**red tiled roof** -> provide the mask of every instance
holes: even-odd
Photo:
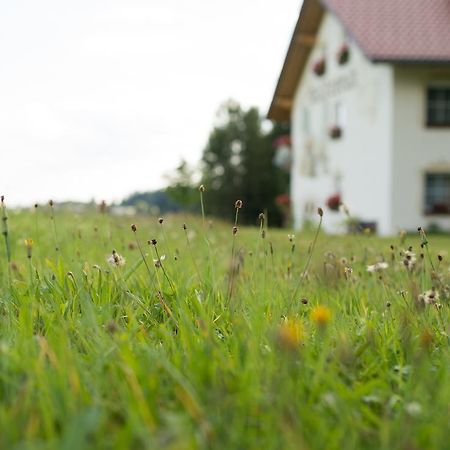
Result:
[[[374,61],[440,63],[450,64],[450,0],[304,0],[300,13],[288,50],[267,117],[280,121],[289,120],[294,93],[306,64],[307,59],[313,47],[315,37],[319,29],[324,12],[328,10],[336,16],[369,59]]]
[[[322,0],[323,5],[337,16],[367,56],[373,60],[398,61],[417,61],[450,62],[450,0]]]

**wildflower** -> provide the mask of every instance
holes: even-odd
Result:
[[[426,305],[433,304],[435,304],[439,298],[439,293],[433,288],[421,294],[420,294],[418,298],[420,302]]]
[[[162,265],[162,260],[163,262],[166,258],[166,256],[165,255],[161,255],[158,259],[153,259],[154,264],[156,268],[160,268]]]
[[[405,410],[409,416],[416,418],[419,417],[422,413],[422,407],[420,403],[415,401],[413,402],[407,403],[405,406]]]
[[[277,334],[277,338],[278,342],[282,348],[286,349],[291,351],[296,349],[301,343],[304,337],[303,329],[300,322],[298,320],[290,319],[285,319],[278,329]]]
[[[417,261],[415,252],[412,252],[411,247],[409,249],[404,251],[402,254],[403,258],[404,256],[403,262],[404,266],[408,269],[406,270],[412,271]]]
[[[158,220],[158,223],[161,224],[162,224],[164,220],[161,216]]]
[[[137,226],[134,224],[131,225],[131,230],[134,232],[138,231],[137,230]]]
[[[232,230],[232,234],[235,235],[237,234],[238,228],[235,226],[233,226]]]
[[[235,208],[237,209],[241,209],[243,204],[242,200],[237,200],[235,203]]]
[[[293,243],[292,242],[294,241],[295,237],[296,236],[292,234],[288,234],[288,236],[289,242]]]
[[[323,217],[323,210],[320,206],[317,211],[319,216],[322,217]]]
[[[372,265],[368,265],[367,268],[367,272],[376,272],[387,269],[389,267],[388,263],[384,262],[379,262]]]
[[[346,266],[345,268],[344,266],[344,275],[347,280],[352,274],[353,272],[353,269],[350,267]]]
[[[205,187],[202,183],[199,187],[199,191],[203,193],[205,191]]]
[[[325,306],[321,305],[317,305],[311,312],[311,320],[321,327],[325,327],[331,319],[331,312],[329,308]]]
[[[112,250],[112,254],[107,258],[107,261],[111,266],[116,267],[123,266],[125,263],[125,258],[124,258],[114,250]]]
[[[27,252],[27,257],[30,258],[32,257],[32,253],[33,241],[31,238],[29,238],[24,240]]]
[[[321,398],[324,404],[328,407],[333,409],[336,408],[336,399],[335,395],[331,392],[325,392],[327,393],[323,394]]]

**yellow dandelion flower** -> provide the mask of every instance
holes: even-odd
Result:
[[[311,320],[316,323],[316,325],[324,327],[325,326],[326,326],[331,319],[331,312],[329,308],[325,306],[321,305],[317,305],[319,306],[314,307],[311,312]]]
[[[33,245],[33,240],[30,238],[26,239],[24,241],[26,247],[32,247]]]
[[[303,328],[301,322],[297,320],[293,319],[285,319],[278,329],[277,336],[278,341],[281,347],[290,350],[295,350],[300,345],[303,340],[304,336]]]
[[[29,258],[33,257],[32,256],[33,240],[31,238],[25,239],[24,242],[26,247],[27,253],[27,257]]]

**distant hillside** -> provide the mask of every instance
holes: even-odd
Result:
[[[170,197],[165,190],[156,190],[158,191],[144,192],[137,192],[124,199],[120,205],[123,206],[133,206],[138,212],[159,214],[163,214],[171,212],[176,212],[182,209],[179,204]]]

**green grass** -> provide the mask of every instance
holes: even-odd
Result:
[[[382,239],[366,235],[335,237],[320,234],[308,264],[314,233],[298,234],[291,243],[285,231],[268,229],[264,240],[258,227],[240,228],[233,238],[231,225],[193,218],[167,217],[161,225],[156,218],[119,218],[95,213],[80,215],[56,212],[52,221],[49,207],[40,207],[35,211],[10,214],[7,222],[11,261],[8,265],[4,239],[0,246],[0,449],[76,449],[105,448],[162,449],[448,449],[450,428],[449,335],[449,238],[431,237],[429,259],[419,235]],[[411,245],[418,259],[411,272],[405,268],[400,253]],[[438,304],[422,304],[419,295],[434,286],[439,295]],[[106,261],[114,248],[127,262],[115,268]],[[377,273],[369,273],[366,266],[385,259],[390,267]],[[23,240],[33,238],[31,259]],[[156,251],[163,256],[162,267],[155,267]],[[138,226],[135,234],[130,228],[131,220]],[[156,246],[146,243],[156,238]]]

